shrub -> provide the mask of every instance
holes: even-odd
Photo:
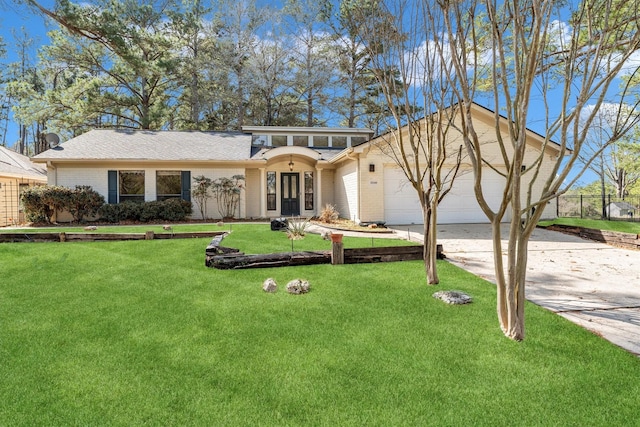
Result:
[[[119,222],[121,209],[119,204],[105,204],[99,209],[98,214],[101,220],[113,223]]]
[[[80,222],[97,214],[100,207],[104,205],[105,201],[104,197],[95,191],[89,186],[77,186],[70,199],[68,208],[73,217],[75,222]]]
[[[36,186],[26,189],[23,193],[21,197],[22,204],[24,208],[26,219],[31,222],[37,223],[44,222],[50,222],[50,219],[53,213],[47,204],[43,200],[43,194],[47,186]]]
[[[139,221],[141,216],[143,202],[134,202],[128,201],[130,202],[125,202],[120,204],[120,211],[119,218],[120,216],[120,221],[125,220],[135,221]]]
[[[60,186],[50,186],[46,185],[29,188],[23,193],[22,200],[27,219],[32,222],[52,222],[53,215],[57,212],[69,211],[72,215],[74,220],[78,222],[84,220],[88,216],[93,216],[104,203],[104,198],[88,186],[78,186],[73,190],[69,188]]]
[[[159,201],[150,201],[148,202],[140,203],[139,206],[140,209],[138,219],[143,222],[147,222],[152,221],[157,219],[161,219],[161,213],[163,206],[163,202]]]
[[[152,201],[140,203],[132,202],[126,202],[119,204],[108,204],[101,207],[99,213],[102,220],[110,222],[129,221],[137,221],[146,222],[158,220],[171,221],[180,221],[185,220],[192,211],[191,203],[180,199],[169,199],[164,201]]]
[[[160,219],[171,221],[180,221],[185,220],[187,216],[191,215],[192,211],[192,206],[190,202],[175,198],[173,199],[169,199],[163,202],[163,207],[160,213]]]
[[[230,178],[223,177],[213,181],[212,191],[217,202],[218,211],[223,218],[233,218],[239,203],[241,191],[244,187],[244,183],[245,177],[242,175],[235,175]]]
[[[191,194],[199,209],[202,219],[205,219],[207,214],[206,209],[207,200],[212,196],[211,190],[213,185],[213,181],[209,178],[205,177],[204,175],[200,175],[193,178],[194,183],[191,190]]]
[[[334,205],[330,204],[326,204],[322,210],[319,219],[321,222],[330,224],[338,220],[339,214]]]

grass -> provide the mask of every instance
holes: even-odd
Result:
[[[619,221],[597,220],[573,218],[558,218],[550,221],[541,221],[540,224],[546,226],[554,224],[574,226],[599,230],[604,230],[628,233],[636,234],[640,234],[640,222]]]
[[[299,426],[504,425],[629,425],[640,417],[640,360],[556,315],[531,304],[526,305],[528,338],[518,344],[503,337],[496,323],[494,286],[447,263],[439,262],[441,286],[427,287],[421,262],[413,262],[228,271],[204,268],[205,239],[124,242],[0,244],[0,426],[112,425]],[[268,231],[268,225],[235,225],[223,244],[253,253],[290,250],[286,234]],[[444,289],[459,289],[474,296],[474,304],[451,307],[431,297],[433,292]],[[298,297],[283,291],[287,281],[298,277],[310,280],[312,292]],[[296,248],[328,248],[330,243],[312,234],[295,243]],[[266,277],[274,277],[280,288],[276,294],[265,294],[260,287]],[[370,239],[344,238],[345,247],[372,244]]]

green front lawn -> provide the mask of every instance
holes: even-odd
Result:
[[[600,230],[604,230],[628,233],[636,234],[640,234],[640,222],[619,221],[597,220],[573,218],[558,218],[550,221],[541,221],[539,225],[548,226],[554,224],[573,226]]]
[[[494,286],[445,262],[439,262],[441,286],[427,287],[421,262],[414,262],[223,271],[204,268],[205,239],[122,242],[0,244],[0,425],[15,426],[119,425],[285,426],[519,425],[627,425],[640,419],[640,360],[596,336],[532,304],[527,304],[528,338],[518,344],[503,337],[496,320]],[[269,225],[235,225],[223,244],[253,253],[289,250],[291,244],[283,233],[268,231]],[[449,306],[431,297],[435,290],[454,289],[470,292],[475,302],[466,306]],[[287,281],[296,278],[309,279],[312,292],[297,297],[283,291]],[[297,249],[328,249],[330,244],[313,234],[294,244]],[[274,294],[263,293],[260,285],[268,276],[276,279],[280,290]],[[345,247],[372,245],[371,239],[345,238]]]

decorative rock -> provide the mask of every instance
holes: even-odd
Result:
[[[273,293],[277,291],[277,285],[276,281],[272,278],[267,278],[263,283],[263,287],[262,287],[264,291],[269,293]]]
[[[437,292],[432,295],[434,298],[439,299],[449,304],[453,304],[458,305],[470,303],[472,302],[472,297],[464,292],[459,291],[455,291],[441,291]]]
[[[374,223],[373,224],[369,224],[367,227],[370,229],[374,229],[378,227],[378,225]]]
[[[164,225],[163,228],[163,230],[167,230],[168,231],[172,230],[172,226],[170,225]]]
[[[219,221],[215,224],[219,227],[220,227],[224,226],[224,222],[223,221]]]
[[[83,230],[88,231],[93,231],[97,230],[97,227],[95,226],[88,226],[83,228],[85,229]]]
[[[309,292],[310,285],[308,281],[299,279],[295,279],[286,284],[286,289],[288,293],[295,294],[301,294]]]

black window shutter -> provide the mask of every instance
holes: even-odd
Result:
[[[108,170],[108,204],[117,204],[117,200],[118,178],[117,171],[113,170]]]
[[[191,202],[191,172],[189,171],[181,171],[181,186],[182,184],[181,198],[186,201]]]

